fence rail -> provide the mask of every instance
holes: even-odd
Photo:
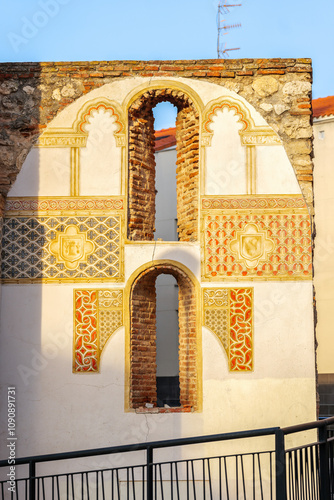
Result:
[[[334,421],[333,417],[327,419],[287,428],[272,428],[145,443],[30,457],[17,459],[15,465],[16,477],[12,484],[6,476],[9,468],[8,461],[0,460],[0,468],[5,476],[0,482],[0,500],[139,500],[318,500],[334,500],[334,438],[328,428]],[[224,453],[212,456],[194,457],[194,446],[226,442],[230,446],[246,439],[256,447],[256,438],[264,436],[272,440],[272,449],[258,450],[242,453]],[[318,431],[316,441],[288,450],[285,445],[285,436],[314,429]],[[127,460],[127,466],[111,467],[102,466],[86,469],[89,464],[81,464],[80,459],[93,461],[93,457],[112,457],[121,455],[123,460]],[[177,450],[182,450],[182,459],[160,460],[155,457],[164,448],[172,454]],[[42,468],[42,463],[53,469],[56,462],[65,467],[65,472],[55,473],[37,473],[36,467]],[[138,462],[138,453],[142,455],[138,463],[130,464],[135,454]],[[69,464],[73,463],[82,469],[71,471]]]

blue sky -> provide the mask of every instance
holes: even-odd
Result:
[[[207,59],[217,57],[217,30],[216,23],[218,0],[169,0],[165,2],[153,0],[11,0],[2,2],[0,22],[0,61],[121,60],[184,59]],[[311,57],[313,61],[314,79],[313,98],[334,95],[334,66],[333,61],[334,33],[334,0],[328,0],[260,0],[237,0],[232,3],[242,3],[241,7],[232,8],[226,19],[228,24],[242,23],[242,27],[231,30],[225,38],[228,47],[241,47],[238,51],[231,52],[231,58],[280,58]]]

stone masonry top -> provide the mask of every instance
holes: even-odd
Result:
[[[311,100],[312,66],[310,58],[288,59],[238,59],[224,60],[220,59],[198,60],[154,61],[120,61],[0,63],[0,194],[5,196],[16,177],[28,153],[40,134],[50,121],[63,109],[80,97],[101,86],[121,78],[142,77],[179,77],[205,80],[225,87],[244,98],[261,114],[267,122],[280,136],[309,205],[312,206],[312,149]]]

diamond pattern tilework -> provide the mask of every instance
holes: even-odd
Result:
[[[101,351],[112,333],[117,329],[123,324],[122,315],[122,310],[99,310],[99,329],[100,347]]]
[[[18,216],[4,218],[2,260],[2,278],[5,282],[34,281],[54,281],[99,280],[120,281],[122,277],[120,250],[121,221],[119,216],[88,216],[74,217],[52,216],[38,217],[28,216],[24,217]],[[93,252],[79,260],[75,269],[68,268],[60,256],[52,253],[52,243],[61,235],[65,235],[66,229],[70,226],[77,228],[78,238],[83,237],[94,248]]]
[[[310,219],[308,213],[288,214],[265,213],[261,214],[234,214],[212,211],[204,215],[204,257],[203,280],[250,279],[270,279],[285,280],[312,279],[312,259]]]
[[[224,347],[226,351],[228,351],[229,343],[229,318],[228,309],[216,309],[212,308],[214,309],[209,309],[205,310],[205,318],[204,322],[206,326],[212,330],[217,336],[221,342]]]

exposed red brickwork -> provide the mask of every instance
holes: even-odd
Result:
[[[199,118],[198,114],[193,108],[189,106],[178,113],[176,124],[177,156],[177,196],[178,218],[178,232],[180,241],[196,241],[198,237],[198,204],[199,182]]]
[[[138,106],[134,104],[129,111],[129,180],[128,184],[129,188],[128,195],[128,237],[132,240],[153,240],[155,227],[155,168],[154,147],[155,143],[154,136],[154,119],[151,106]]]
[[[130,307],[131,321],[131,339],[130,343],[131,353],[130,400],[130,404],[132,408],[144,407],[147,402],[156,406],[157,401],[156,378],[156,293],[155,282],[158,272],[153,272],[139,276],[134,284],[132,290]]]
[[[180,91],[166,88],[147,91],[130,106],[129,113],[129,191],[128,214],[128,237],[132,240],[153,240],[155,227],[155,167],[154,150],[155,146],[154,123],[152,110],[155,105],[163,101],[169,101],[177,107],[178,111],[176,126],[177,156],[177,195],[178,235],[180,241],[196,241],[198,236],[197,232],[198,216],[199,129],[199,116],[189,98]]]
[[[184,276],[178,281],[179,285],[179,369],[180,391],[180,399],[181,405],[185,408],[192,408],[196,409],[198,400],[197,387],[197,375],[196,362],[197,358],[196,325],[196,309],[195,292],[194,287],[188,277]]]
[[[130,380],[130,408],[136,408],[145,407],[146,403],[157,405],[156,384],[156,296],[155,285],[157,276],[161,274],[170,274],[174,276],[179,286],[179,370],[181,411],[188,411],[195,410],[198,404],[197,381],[196,309],[196,305],[194,285],[190,279],[181,269],[168,265],[161,265],[146,270],[136,279],[132,287],[130,302],[131,319],[130,348],[131,369]]]

